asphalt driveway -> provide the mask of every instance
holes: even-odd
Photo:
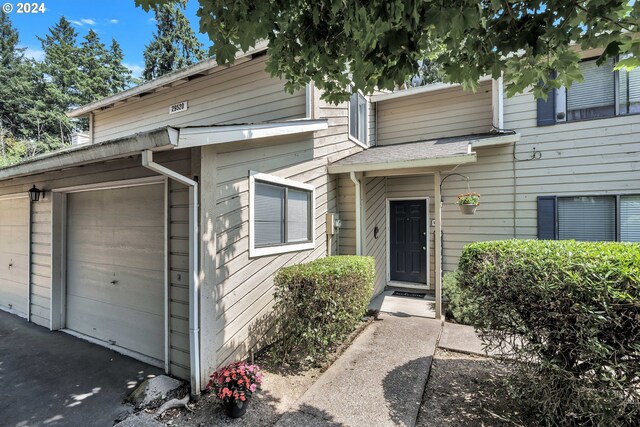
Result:
[[[148,377],[162,374],[162,370],[61,332],[51,332],[44,328],[31,324],[16,316],[0,311],[0,425],[5,426],[112,426],[114,421],[123,414],[131,411],[130,405],[122,404],[124,400],[139,383]]]

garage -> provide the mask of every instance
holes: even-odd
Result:
[[[165,187],[163,183],[127,187],[76,192],[67,194],[66,213],[66,328],[108,346],[125,350],[128,354],[158,366],[164,366],[165,349]]]
[[[29,287],[28,283],[29,243],[29,199],[25,197],[0,199],[0,308],[14,313],[26,318],[28,314],[28,297]]]

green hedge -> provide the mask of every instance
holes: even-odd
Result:
[[[475,307],[470,314],[472,323],[479,328],[492,348],[498,349],[514,363],[516,374],[511,383],[513,394],[531,405],[527,407],[537,423],[549,425],[635,425],[640,418],[640,244],[633,243],[518,240],[476,243],[466,246],[459,263],[458,278],[461,289],[469,295],[471,306]]]
[[[372,296],[375,270],[373,258],[356,256],[334,256],[320,259],[304,264],[287,267],[280,270],[275,278],[276,322],[276,340],[271,351],[279,360],[289,362],[314,362],[321,358],[332,348],[344,340],[360,323]]]
[[[444,274],[442,282],[443,292],[443,298],[446,321],[453,321],[462,324],[470,325],[472,321],[471,317],[475,307],[469,291],[461,288],[458,279],[458,272],[449,272]]]

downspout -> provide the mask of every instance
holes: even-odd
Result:
[[[362,210],[361,201],[361,182],[357,177],[355,172],[350,172],[350,178],[355,185],[355,191],[356,225],[356,255],[362,255],[362,239],[361,222],[362,224],[361,215]]]
[[[163,166],[153,162],[153,152],[146,150],[142,152],[142,166],[185,185],[189,188],[189,216],[190,220],[189,237],[189,325],[190,351],[190,368],[191,396],[200,396],[200,341],[199,318],[199,282],[197,266],[197,260],[199,259],[198,240],[198,184],[197,182]]]

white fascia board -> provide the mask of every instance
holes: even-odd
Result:
[[[384,101],[431,92],[452,88],[458,87],[462,84],[454,83],[435,83],[428,85],[391,92],[387,93],[369,96],[370,102],[377,102]],[[492,80],[492,76],[483,76],[478,80],[481,82]]]
[[[93,111],[119,103],[125,103],[128,99],[137,97],[166,88],[170,88],[179,84],[189,81],[189,77],[197,74],[201,74],[220,66],[214,58],[208,58],[193,65],[187,68],[170,73],[155,79],[105,98],[96,101],[67,112],[67,116],[71,118],[83,117]],[[239,64],[246,61],[252,55],[267,49],[267,41],[263,40],[256,43],[255,47],[245,52],[238,52],[235,57],[235,62],[231,66]]]
[[[519,132],[514,134],[510,134],[504,135],[488,138],[474,139],[470,139],[470,146],[474,149],[479,148],[500,146],[509,144],[517,142],[520,140],[520,136]]]
[[[186,148],[258,139],[311,132],[319,131],[328,129],[328,120],[297,120],[295,121],[261,124],[238,125],[203,127],[181,128],[177,146],[179,148]]]
[[[0,169],[0,180],[46,172],[86,164],[126,157],[130,155],[138,154],[144,150],[161,151],[176,148],[171,139],[175,134],[171,128],[163,128],[118,139],[94,144],[84,144],[46,153],[17,164]]]
[[[355,172],[368,172],[377,171],[396,170],[422,168],[430,168],[444,166],[453,166],[468,163],[473,163],[477,160],[475,152],[467,154],[460,154],[433,158],[403,161],[379,163],[354,164],[350,165],[328,165],[328,172],[332,174]]]

